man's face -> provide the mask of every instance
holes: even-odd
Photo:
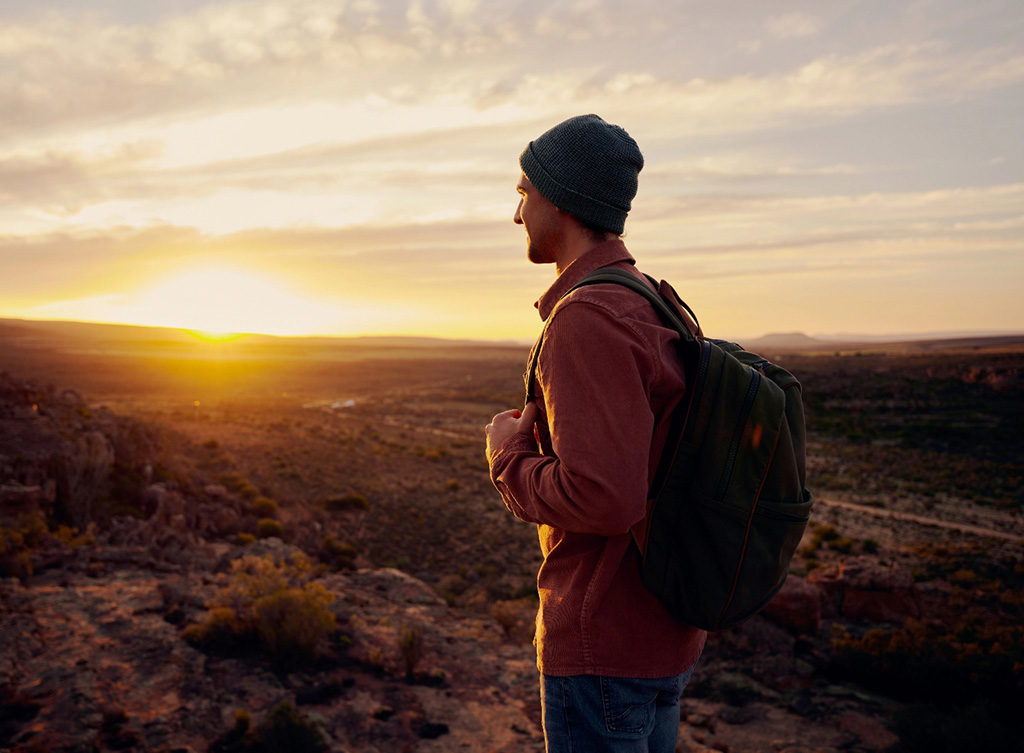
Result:
[[[562,244],[564,215],[534,187],[526,176],[522,174],[515,188],[521,197],[513,219],[516,224],[523,226],[527,236],[528,258],[531,262],[538,264],[556,262],[558,250]]]

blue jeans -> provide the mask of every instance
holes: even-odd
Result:
[[[562,677],[541,675],[542,718],[547,753],[674,753],[680,724],[680,697],[693,671],[692,666],[688,671],[676,676],[653,679],[640,679],[582,675]]]

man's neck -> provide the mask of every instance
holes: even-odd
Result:
[[[578,232],[574,232],[567,235],[563,251],[556,260],[556,272],[558,277],[575,261],[593,248],[606,242],[620,238],[616,233],[606,232],[602,238],[583,228],[579,228]]]

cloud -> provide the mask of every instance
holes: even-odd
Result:
[[[24,315],[30,304],[39,300],[113,306],[133,291],[199,266],[214,264],[250,271],[343,309],[346,301],[366,301],[404,311],[413,300],[419,314],[399,323],[389,320],[388,331],[504,337],[528,337],[540,324],[529,304],[550,284],[551,268],[526,264],[521,230],[512,225],[509,211],[500,219],[465,217],[426,224],[355,225],[345,228],[304,227],[256,228],[227,235],[201,234],[187,228],[168,226],[0,238],[0,267],[5,270],[2,315]],[[742,194],[651,198],[639,204],[627,224],[629,245],[645,270],[682,284],[716,331],[749,332],[783,327],[781,322],[742,318],[750,303],[736,297],[748,287],[764,288],[768,275],[775,295],[819,295],[803,278],[828,287],[841,275],[846,295],[864,295],[863,287],[940,274],[959,276],[967,296],[998,267],[1004,277],[1018,275],[1024,183],[984,188],[801,196]],[[820,314],[815,327],[841,327],[842,322]],[[1007,297],[1001,293],[978,310],[987,311]]]
[[[655,180],[661,183],[695,182],[706,183],[712,180],[749,183],[753,181],[763,181],[809,177],[850,176],[869,172],[867,167],[844,163],[825,165],[810,165],[805,158],[798,163],[786,162],[790,158],[751,151],[741,152],[724,150],[713,154],[705,154],[688,161],[661,162],[645,167],[643,175],[645,182]]]
[[[409,66],[424,55],[420,42],[405,26],[382,23],[379,13],[366,3],[341,4],[319,0],[289,3],[278,1],[206,5],[192,14],[167,17],[150,26],[114,24],[100,21],[97,17],[50,14],[0,27],[0,60],[5,74],[0,75],[0,111],[5,112],[5,130],[52,127],[55,122],[112,122],[111,115],[136,118],[168,111],[193,111],[283,96],[307,86],[363,95],[372,89],[366,77],[351,75],[361,66],[378,65],[378,81],[400,82],[396,67]]]
[[[797,12],[779,16],[773,16],[766,21],[765,27],[772,36],[781,40],[813,36],[819,33],[822,27],[821,20],[806,14]]]
[[[486,15],[471,0],[417,1],[403,6],[329,2],[266,0],[259,2],[212,4],[188,14],[166,16],[150,25],[109,23],[94,16],[49,14],[0,26],[0,136],[33,141],[85,124],[155,129],[163,124],[211,117],[228,109],[299,108],[328,100],[372,122],[372,101],[393,105],[489,109],[503,104],[534,112],[537,117],[579,108],[631,112],[667,125],[684,117],[686,128],[755,129],[793,121],[810,113],[841,117],[871,108],[986,91],[1024,81],[1024,57],[1014,50],[951,51],[941,44],[885,45],[846,55],[824,55],[781,71],[696,77],[672,41],[698,27],[679,9],[594,1],[557,5],[489,6]],[[767,20],[775,35],[790,38],[815,32],[821,23],[807,14],[792,13]],[[614,53],[604,60],[593,55],[592,45],[608,40]]]
[[[56,150],[49,150],[36,153],[22,151],[0,156],[0,201],[15,202],[22,205],[36,205],[43,211],[59,215],[75,214],[88,204],[114,197],[118,194],[117,181],[153,163],[160,153],[159,145],[150,141],[116,143],[109,149],[88,154]]]

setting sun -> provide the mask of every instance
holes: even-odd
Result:
[[[144,324],[179,327],[197,332],[205,339],[220,339],[232,333],[253,332],[278,335],[297,335],[316,330],[326,315],[323,307],[288,290],[280,283],[247,271],[226,267],[209,267],[182,272],[136,294],[135,313],[130,320]]]
[[[34,313],[48,319],[66,319],[177,328],[188,330],[203,340],[225,340],[243,332],[288,336],[306,335],[323,330],[325,323],[337,329],[347,311],[335,301],[327,302],[302,294],[267,276],[230,266],[204,266],[167,274],[152,282],[126,292],[61,301],[36,309]]]

